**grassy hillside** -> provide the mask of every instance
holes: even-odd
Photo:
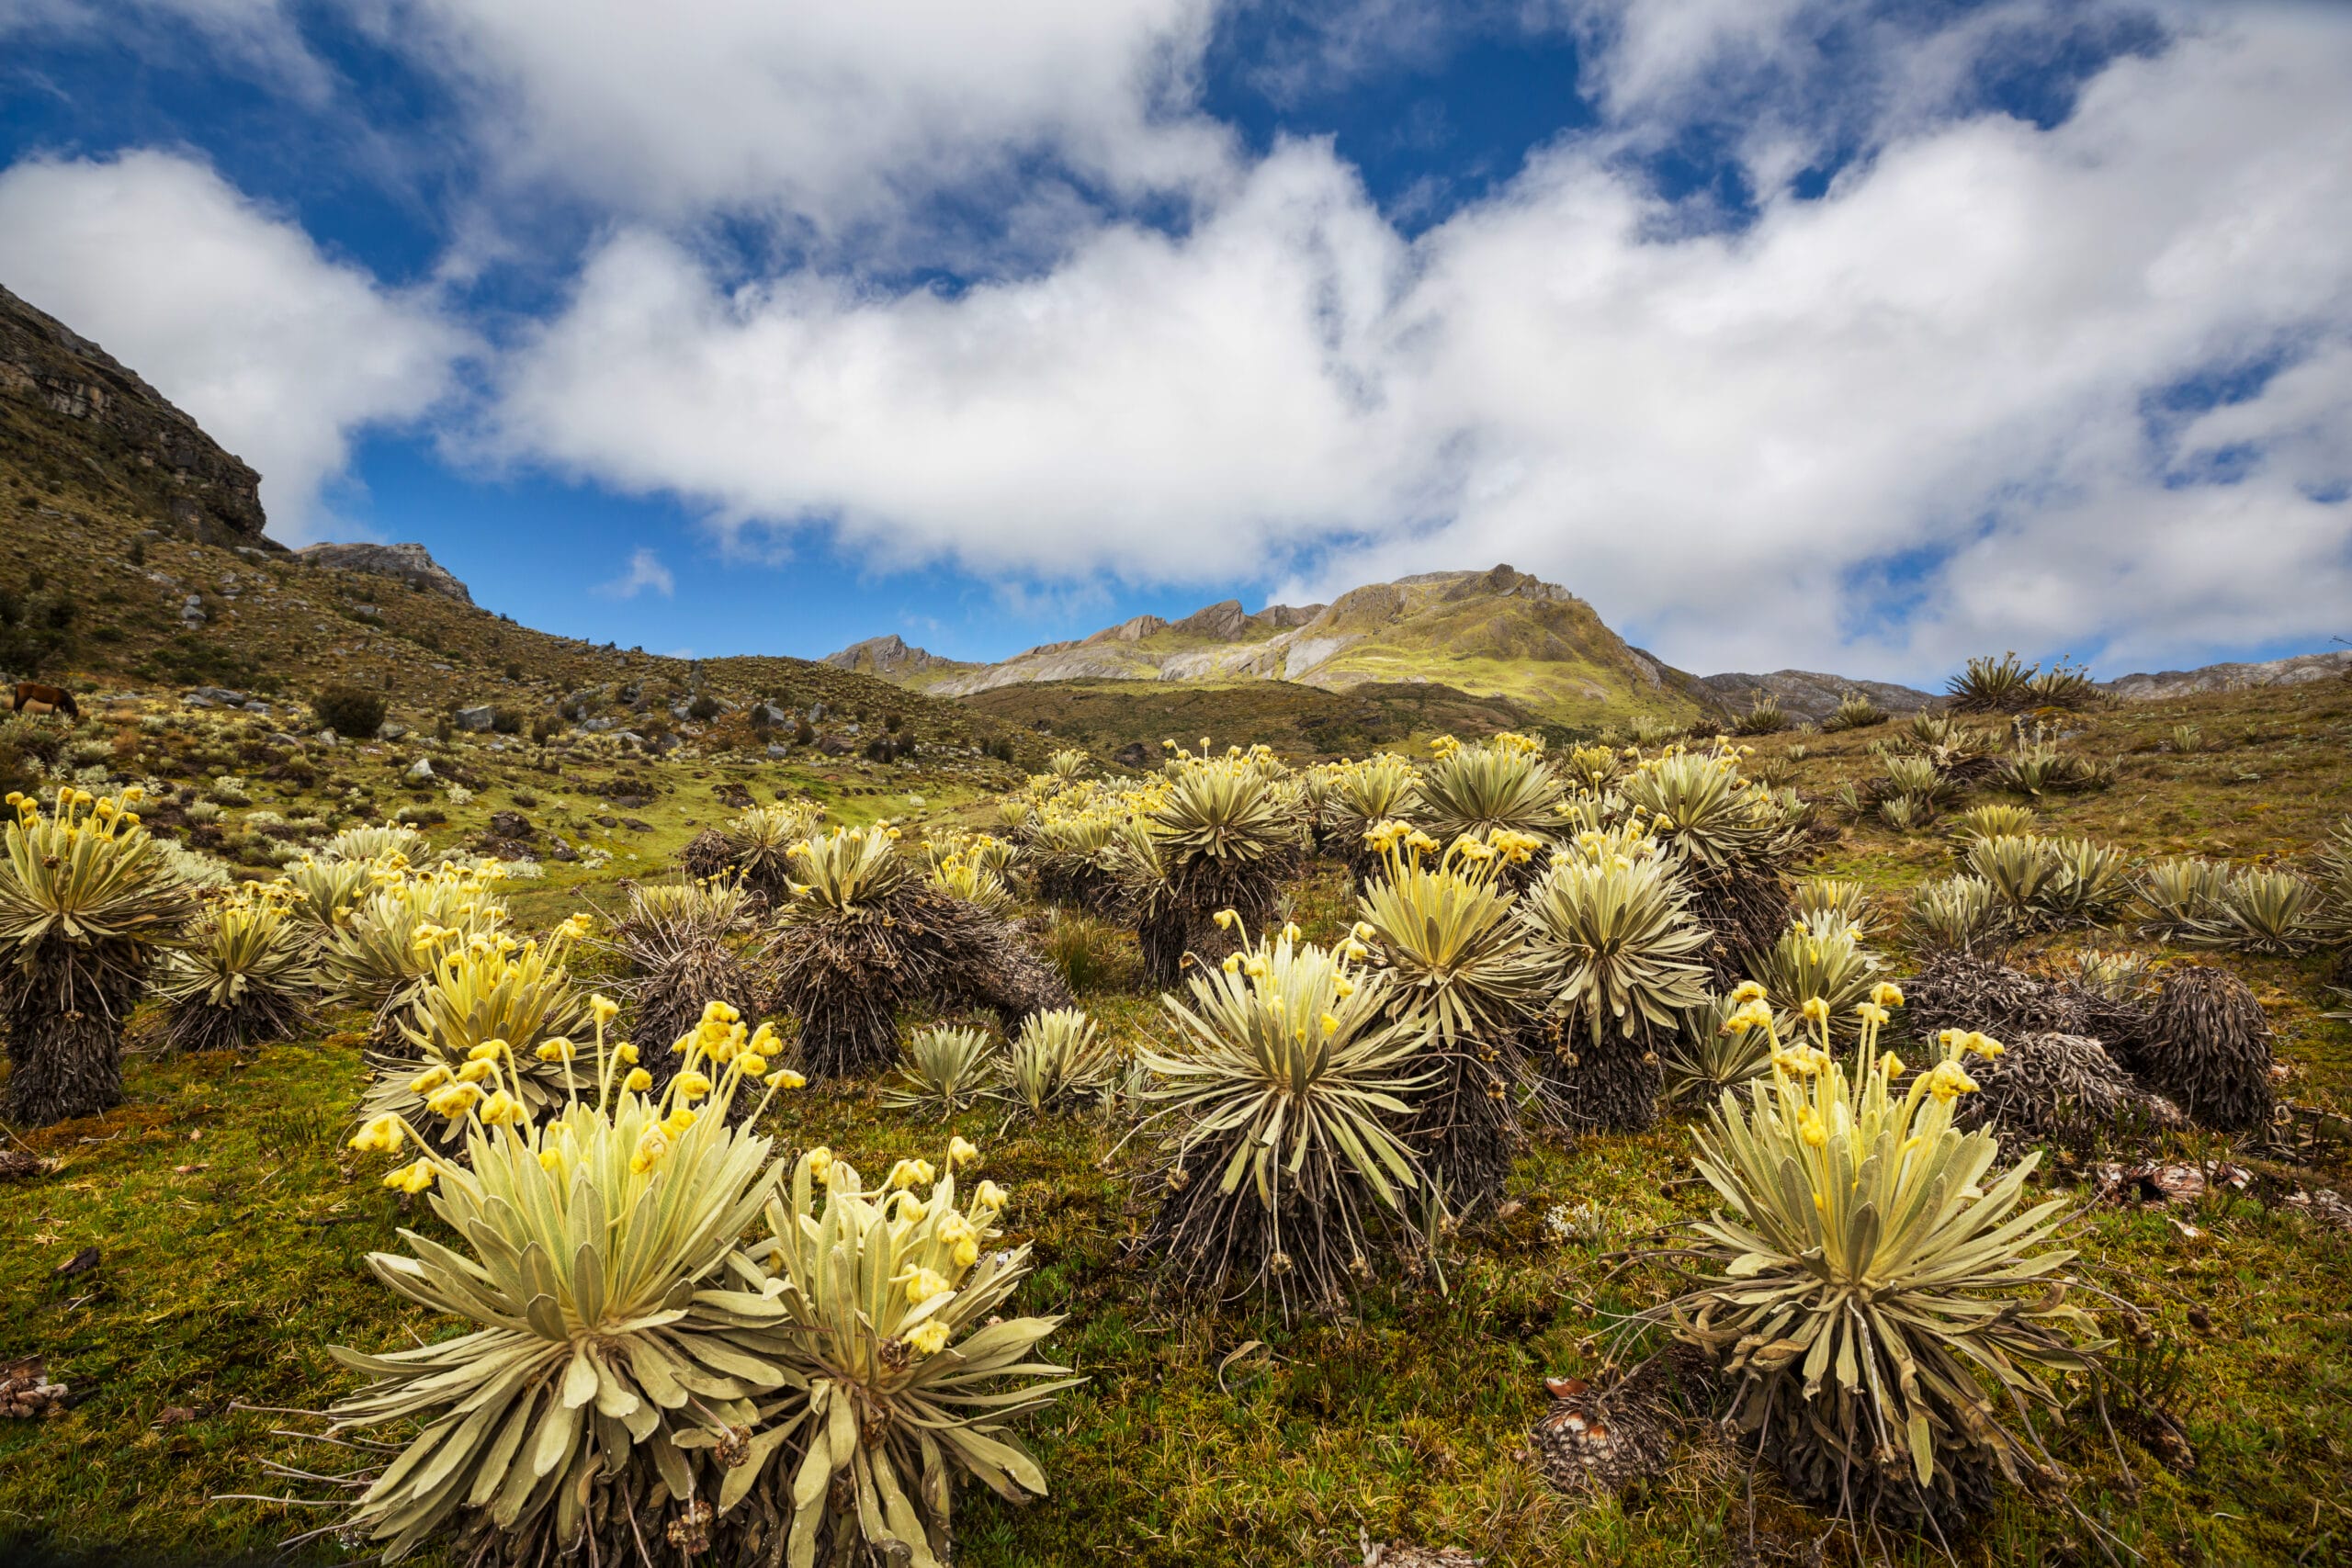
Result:
[[[1017,1306],[1070,1315],[1052,1345],[1091,1381],[1025,1426],[1053,1495],[1020,1509],[978,1495],[962,1504],[958,1562],[975,1568],[1250,1562],[1354,1564],[1364,1539],[1461,1548],[1494,1564],[1796,1562],[2014,1565],[2102,1561],[2072,1515],[2019,1491],[1943,1550],[1926,1540],[1863,1552],[1763,1472],[1750,1495],[1739,1454],[1691,1435],[1664,1476],[1599,1503],[1553,1494],[1529,1462],[1525,1435],[1547,1406],[1541,1376],[1598,1374],[1615,1315],[1648,1303],[1671,1281],[1623,1258],[1710,1206],[1690,1178],[1687,1121],[1642,1135],[1538,1140],[1518,1161],[1511,1217],[1449,1244],[1446,1290],[1375,1285],[1353,1317],[1287,1326],[1258,1311],[1153,1304],[1132,1242],[1147,1217],[1137,1146],[1093,1113],[1012,1127],[986,1109],[942,1124],[882,1106],[873,1086],[842,1086],[781,1101],[772,1129],[788,1145],[827,1142],[869,1168],[968,1135],[1012,1198],[1008,1227],[1038,1258]],[[277,1491],[262,1461],[314,1461],[286,1417],[233,1404],[316,1407],[352,1385],[324,1346],[390,1347],[444,1328],[365,1278],[361,1260],[423,1216],[343,1146],[358,1081],[356,1016],[257,1052],[132,1062],[121,1109],[14,1139],[57,1166],[9,1187],[0,1211],[0,1357],[38,1352],[80,1398],[60,1417],[0,1424],[0,1551],[72,1551],[103,1562],[255,1552],[308,1519],[220,1495]],[[2085,1410],[2052,1439],[2076,1503],[2148,1568],[2352,1562],[2342,1482],[2352,1448],[2352,1323],[2341,1310],[2352,1236],[2312,1194],[2352,1190],[2346,1148],[2188,1134],[2168,1140],[2167,1159],[2232,1162],[2250,1178],[2184,1204],[2094,1201],[2093,1168],[2062,1155],[2042,1188],[2082,1207],[2069,1241],[2183,1358],[2165,1401],[2189,1435],[2195,1463],[2172,1465]],[[2090,834],[2143,858],[2188,848],[2241,861],[2308,854],[2339,817],[2352,779],[2352,689],[2341,685],[2213,695],[2078,716],[2070,749],[2120,759],[2114,788],[2033,801],[2051,830]],[[615,855],[595,872],[552,863],[514,899],[526,924],[615,900],[619,877],[661,864],[737,790],[810,789],[849,820],[968,814],[987,779],[850,765],[776,775],[747,763],[508,753],[466,739],[432,755],[476,786],[435,840],[469,842],[498,807]],[[2329,1017],[2328,956],[2221,960],[2252,980],[2278,1032],[2284,1092],[2319,1111],[2352,1112],[2352,1025]],[[95,716],[74,739],[105,739],[123,775],[209,773],[223,752],[263,744],[261,722],[153,705]],[[1944,834],[1849,824],[1814,866],[1870,884],[1898,973],[1907,962],[1893,914],[1904,892],[1951,864]],[[361,791],[378,810],[403,801],[392,754],[345,747],[289,757],[313,769],[259,784],[255,802],[288,816]],[[1755,755],[1819,797],[1876,771],[1871,732],[1769,736]],[[1176,733],[1246,741],[1259,717],[1306,730],[1311,712],[1239,707],[1282,688],[1249,685],[1169,692],[1194,704]],[[1111,984],[1080,997],[1121,1043],[1167,1040],[1153,999]],[[1293,916],[1327,939],[1355,915],[1328,863],[1289,890]],[[2026,958],[2054,963],[2077,944],[2149,947],[2113,931],[2037,939]],[[1058,694],[1119,707],[1136,693],[1071,686]],[[2162,750],[2179,723],[2198,725],[2206,750]],[[59,1274],[86,1247],[99,1249],[96,1269]]]
[[[1702,682],[1629,647],[1584,600],[1507,567],[1485,572],[1442,573],[1354,589],[1309,616],[1303,610],[1248,616],[1229,603],[1168,626],[1146,618],[1074,643],[1050,645],[989,667],[924,665],[915,659],[885,670],[867,660],[863,663],[915,690],[969,698],[1011,686],[1087,681],[1162,682],[1227,686],[1249,681],[1284,682],[1336,692],[1425,682],[1516,705],[1534,720],[1589,731],[1644,715],[1684,725],[1724,710],[1720,698]]]
[[[423,729],[458,705],[507,705],[528,720],[552,715],[564,696],[589,694],[580,710],[637,725],[679,728],[667,708],[704,693],[740,710],[763,698],[799,716],[822,705],[816,731],[841,734],[856,723],[860,748],[893,718],[918,743],[966,749],[1006,736],[988,718],[869,677],[797,659],[756,657],[687,661],[540,633],[493,614],[383,576],[304,566],[282,552],[197,539],[235,540],[236,536],[173,523],[167,491],[102,429],[24,398],[0,394],[0,519],[8,525],[0,557],[0,672],[105,687],[224,686],[299,706],[328,682],[361,684],[386,694],[392,716]],[[182,618],[191,594],[205,616],[194,625]]]
[[[1476,697],[1443,685],[1369,683],[1340,693],[1276,681],[1206,683],[1081,680],[998,687],[961,700],[966,705],[1012,726],[1024,728],[1057,745],[1076,745],[1104,760],[1128,746],[1141,744],[1157,762],[1163,738],[1192,747],[1205,733],[1218,744],[1265,742],[1290,759],[1311,760],[1367,753],[1448,732],[1464,738],[1540,727],[1533,715],[1506,700]]]

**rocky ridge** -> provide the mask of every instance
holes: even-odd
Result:
[[[383,545],[361,542],[311,544],[293,553],[306,565],[398,579],[415,588],[439,594],[468,605],[474,604],[465,584],[435,561],[423,545],[414,543]]]
[[[95,344],[0,286],[0,405],[14,404],[0,424],[0,448],[31,467],[40,452],[74,450],[115,485],[138,497],[152,525],[198,542],[233,547],[282,548],[266,536],[257,471],[213,442],[190,417]]]
[[[2342,649],[2264,661],[2218,663],[2190,671],[2130,674],[2104,683],[2102,688],[2121,701],[2164,700],[2199,694],[2352,678],[2352,649]]]
[[[1816,723],[1832,714],[1848,693],[1860,693],[1894,716],[1905,716],[1942,704],[1936,694],[1896,683],[1857,679],[1835,674],[1790,669],[1765,674],[1729,672],[1702,677],[1702,682],[1734,713],[1744,713],[1763,694],[1777,698],[1782,709],[1797,720]]]

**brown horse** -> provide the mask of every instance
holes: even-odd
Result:
[[[60,712],[75,721],[81,717],[80,711],[71,693],[60,687],[31,682],[20,682],[15,687],[11,711],[37,716]]]

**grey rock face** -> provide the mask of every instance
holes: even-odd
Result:
[[[2122,701],[2162,700],[2202,693],[2352,678],[2352,648],[2296,656],[2269,661],[2220,663],[2191,671],[2130,674],[2105,684],[2105,689]]]
[[[1702,677],[1702,682],[1736,712],[1745,712],[1761,693],[1777,698],[1783,710],[1798,719],[1815,723],[1832,714],[1846,693],[1859,692],[1893,715],[1905,716],[1939,704],[1941,700],[1928,693],[1895,683],[1861,680],[1824,672],[1785,670],[1767,674],[1735,672]]]
[[[405,778],[412,783],[429,783],[436,778],[429,758],[420,757],[406,770]]]
[[[494,709],[490,705],[482,705],[458,709],[452,716],[456,727],[473,732],[486,732],[492,729],[494,722]]]
[[[70,429],[102,429],[110,437],[100,446],[108,472],[169,516],[175,531],[217,545],[277,547],[264,537],[266,520],[258,494],[259,474],[217,445],[189,418],[99,346],[0,287],[0,395],[36,405],[43,418],[71,421]]]
[[[413,543],[385,545],[351,542],[316,544],[295,552],[297,558],[308,565],[397,578],[470,606],[472,602],[466,585],[434,560],[422,544]]]
[[[396,740],[409,733],[409,727],[394,719],[387,718],[379,727],[376,733],[378,739],[387,740]]]

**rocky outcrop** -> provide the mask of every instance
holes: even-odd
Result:
[[[257,471],[214,443],[190,418],[100,347],[0,287],[0,398],[20,401],[60,435],[79,436],[86,461],[153,505],[158,525],[209,545],[281,549],[266,536]]]
[[[2257,662],[2225,662],[2191,671],[2131,674],[2105,683],[2103,689],[2122,701],[2162,700],[2200,694],[2352,678],[2352,648]]]
[[[862,640],[824,657],[822,662],[831,667],[888,679],[930,670],[954,670],[970,668],[967,663],[933,655],[924,649],[908,646],[897,633]]]
[[[1797,670],[1784,670],[1767,674],[1734,672],[1701,677],[1701,682],[1733,715],[1747,712],[1760,692],[1777,698],[1781,708],[1796,719],[1815,723],[1832,714],[1846,693],[1860,693],[1894,716],[1907,715],[1939,704],[1941,699],[1928,693],[1898,684]]]
[[[354,542],[316,544],[295,552],[299,559],[312,566],[401,579],[412,586],[440,594],[469,606],[473,603],[465,584],[434,560],[422,544],[407,543],[386,545]]]

